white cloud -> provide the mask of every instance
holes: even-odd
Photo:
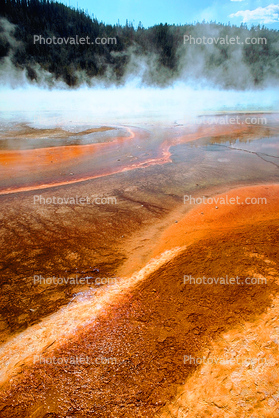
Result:
[[[265,24],[279,22],[279,5],[271,4],[265,7],[258,7],[257,9],[251,10],[239,11],[235,13],[229,15],[229,17],[241,17],[243,18],[242,22],[245,23],[252,21],[256,21],[259,23]],[[239,1],[237,0],[231,0],[234,1]]]
[[[236,2],[241,2],[246,0],[230,0]]]

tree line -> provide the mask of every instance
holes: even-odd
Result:
[[[249,28],[245,25],[237,26],[212,22],[178,25],[164,23],[145,29],[141,23],[136,27],[127,21],[125,25],[109,25],[89,16],[87,12],[69,7],[57,2],[46,0],[0,0],[0,66],[8,56],[15,68],[25,70],[28,78],[34,82],[38,81],[41,69],[51,74],[54,80],[62,80],[69,86],[73,87],[85,82],[89,84],[99,81],[121,85],[131,76],[140,77],[142,84],[152,85],[161,87],[173,84],[176,80],[207,82],[226,88],[246,88],[264,85],[269,82],[273,83],[279,81],[279,32],[258,26]],[[36,35],[46,38],[76,38],[115,38],[117,42],[104,44],[51,44],[45,45],[33,41]],[[229,44],[215,41],[227,37],[231,38],[250,39],[264,38],[266,42],[254,44]],[[185,35],[196,39],[205,37],[216,39],[210,44],[185,42]],[[7,27],[6,21],[13,25]]]

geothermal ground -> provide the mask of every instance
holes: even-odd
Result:
[[[159,126],[91,126],[35,128],[26,124],[2,124],[0,135],[1,279],[0,320],[0,358],[1,368],[0,417],[60,417],[240,417],[274,418],[279,415],[279,322],[278,274],[279,200],[279,115],[268,114],[265,124],[249,125],[243,122],[246,115],[240,115],[241,124],[215,124]]]

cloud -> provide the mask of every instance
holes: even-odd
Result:
[[[241,2],[246,0],[230,0],[236,2]]]
[[[265,7],[258,7],[257,9],[251,10],[239,11],[235,13],[229,15],[229,17],[243,17],[242,22],[245,23],[252,21],[256,21],[259,23],[266,24],[279,22],[279,5],[271,4]],[[237,0],[232,0],[235,1],[239,1]]]

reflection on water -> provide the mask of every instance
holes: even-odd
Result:
[[[278,161],[278,116],[265,114],[264,118],[259,118],[264,124],[253,125],[244,123],[246,115],[239,115],[239,123],[223,125],[217,121],[225,116],[214,116],[215,126],[203,119],[203,124],[176,124],[169,126],[151,126],[139,127],[109,126],[90,127],[86,125],[37,129],[25,124],[21,125],[2,123],[0,134],[0,172],[1,176],[0,189],[3,193],[49,187],[53,185],[63,185],[146,167],[159,165],[163,174],[166,164],[188,164],[180,168],[186,176],[194,160],[192,170],[196,171],[199,164],[199,172],[209,177],[214,184],[220,175],[224,177],[227,171],[233,179],[244,181],[251,177],[255,180],[255,164],[258,168],[256,179],[261,173],[263,180],[270,175],[277,175]]]
[[[181,173],[185,173],[185,180],[190,188],[191,178],[198,178],[194,173],[199,173],[199,187],[205,187],[209,184],[218,186],[223,183],[238,183],[279,182],[279,136],[252,138],[241,138],[232,140],[227,137],[219,138],[217,142],[215,138],[209,138],[198,140],[194,142],[186,144],[182,144],[171,148],[173,163],[180,166]]]
[[[13,125],[4,129],[3,125],[0,131],[0,150],[22,150],[54,147],[76,145],[84,145],[98,143],[111,142],[116,137],[124,137],[128,134],[120,127],[116,128],[108,127],[98,127],[94,128],[87,126],[80,126],[70,130],[69,128],[53,128],[49,129],[45,128],[36,129],[26,125]]]

